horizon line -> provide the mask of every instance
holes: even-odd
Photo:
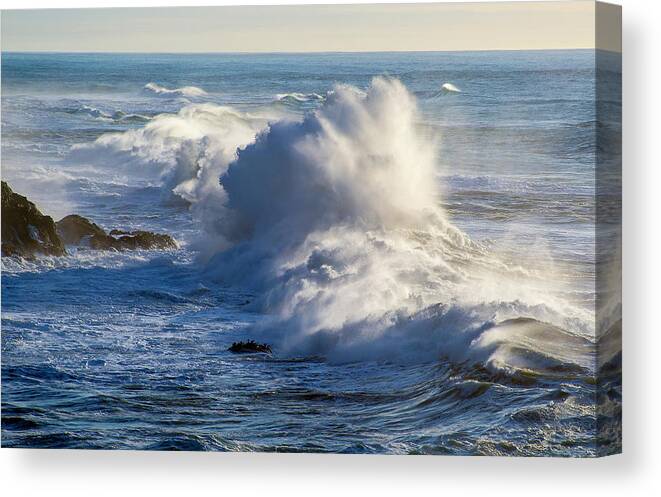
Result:
[[[351,54],[406,53],[445,53],[478,52],[516,52],[561,51],[592,51],[607,52],[622,55],[621,51],[592,47],[551,47],[547,48],[501,48],[471,49],[415,50],[367,50],[315,51],[113,51],[54,50],[4,50],[0,49],[0,54],[84,54],[97,55],[101,54],[142,55],[146,54],[163,55],[309,55],[318,54],[322,55],[333,54]]]

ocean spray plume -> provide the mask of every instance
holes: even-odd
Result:
[[[191,203],[198,203],[205,194],[222,194],[217,178],[234,158],[237,148],[253,141],[257,132],[268,124],[267,117],[245,114],[229,107],[208,103],[184,106],[177,114],[159,114],[142,127],[120,132],[103,134],[92,143],[75,145],[70,153],[76,161],[92,163],[124,177],[128,181],[135,181],[159,182],[163,187],[165,200],[172,200],[173,194]]]
[[[250,146],[239,152],[239,158],[220,179],[229,197],[227,208],[236,214],[235,233],[229,233],[231,239],[240,239],[255,231],[269,230],[284,221],[289,231],[306,234],[312,231],[344,223],[357,224],[366,229],[378,227],[393,227],[420,223],[425,215],[437,214],[435,182],[428,179],[434,175],[434,147],[419,136],[415,129],[416,115],[415,102],[402,84],[397,81],[378,78],[372,84],[369,93],[365,96],[349,87],[336,88],[322,109],[309,115],[301,122],[276,122]]]
[[[503,339],[480,344],[479,335],[501,321],[523,317],[533,318],[576,333],[589,333],[591,324],[586,313],[552,293],[549,274],[536,275],[490,252],[450,224],[441,207],[437,187],[435,146],[420,129],[415,100],[398,80],[376,78],[366,92],[343,84],[335,88],[319,108],[298,121],[272,114],[251,115],[213,104],[188,105],[176,114],[160,114],[142,128],[102,135],[92,144],[77,146],[73,152],[82,159],[112,165],[113,171],[161,183],[166,194],[185,199],[207,234],[196,245],[205,259],[216,254],[208,265],[211,274],[228,283],[252,288],[260,296],[254,305],[269,315],[254,333],[264,333],[263,341],[277,343],[281,354],[321,353],[333,360],[396,359],[424,360],[445,356],[457,361],[475,361],[505,370],[514,349]],[[520,326],[514,335],[499,332],[498,337],[517,336],[532,326]],[[520,358],[512,357],[512,363],[521,364]]]
[[[445,356],[457,361],[474,361],[500,369],[523,364],[512,354],[520,349],[507,342],[508,335],[523,343],[522,334],[541,335],[536,325],[516,326],[498,332],[498,340],[479,342],[479,336],[501,321],[525,317],[581,332],[590,327],[581,311],[554,297],[539,283],[549,276],[535,277],[516,265],[497,258],[446,221],[436,190],[435,145],[419,133],[415,100],[398,80],[375,78],[365,94],[346,86],[336,88],[321,108],[309,114],[300,122],[275,122],[243,150],[220,178],[227,199],[216,206],[219,234],[232,246],[209,262],[209,271],[224,282],[249,286],[261,296],[255,305],[271,316],[253,331],[264,334],[263,341],[275,341],[284,354],[322,354],[333,360],[393,359],[404,355],[419,361]],[[542,368],[548,358],[537,362]],[[552,361],[562,361],[562,353]]]

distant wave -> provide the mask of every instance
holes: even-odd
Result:
[[[200,88],[192,86],[180,87],[182,88],[169,89],[153,82],[150,82],[144,86],[144,90],[149,93],[161,97],[171,98],[182,97],[202,97],[207,95],[207,92]]]
[[[148,116],[131,113],[126,113],[120,110],[118,110],[112,113],[106,112],[94,107],[87,105],[82,105],[81,107],[77,108],[72,111],[68,111],[69,113],[84,114],[99,120],[117,122],[146,122],[152,119]]]
[[[315,93],[299,93],[295,92],[293,93],[276,94],[276,99],[281,102],[290,103],[299,103],[318,102],[323,102],[326,98],[325,96]]]
[[[457,87],[453,84],[448,82],[449,83],[444,83],[441,87],[441,91],[448,93],[461,93],[462,91]]]
[[[112,118],[116,121],[127,122],[148,122],[152,118],[142,114],[130,113],[126,113],[122,111],[116,111],[112,114]]]
[[[83,113],[92,117],[107,120],[114,120],[112,115],[101,110],[87,105],[83,105],[83,106],[76,110],[76,112]]]
[[[91,144],[79,146],[73,151],[84,159],[100,161],[135,175],[150,171],[160,177],[164,190],[187,200],[205,233],[196,246],[205,258],[208,276],[225,284],[247,288],[258,296],[252,305],[267,315],[250,333],[274,345],[279,354],[289,357],[322,355],[333,361],[393,360],[426,361],[444,357],[457,364],[476,364],[496,374],[577,375],[591,371],[594,362],[593,315],[563,298],[565,288],[553,286],[555,266],[536,272],[495,254],[451,224],[440,205],[436,168],[438,147],[420,128],[416,101],[403,84],[394,79],[375,78],[366,92],[349,86],[336,86],[318,108],[298,120],[276,115],[253,115],[213,104],[189,105],[176,114],[158,115],[142,128],[103,135]]]

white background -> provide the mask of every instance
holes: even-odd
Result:
[[[624,16],[624,322],[624,455],[595,460],[535,459],[411,456],[375,456],[264,454],[174,453],[0,449],[0,491],[7,495],[147,495],[299,495],[412,495],[426,493],[466,496],[562,496],[603,495],[634,496],[661,495],[661,410],[658,365],[661,360],[661,295],[658,290],[659,275],[661,175],[661,136],[660,117],[661,73],[659,66],[661,43],[661,2],[650,0],[622,0]],[[197,5],[218,5],[233,2],[195,0],[162,1],[128,0],[0,0],[1,8]],[[237,4],[275,4],[284,2],[244,0]],[[294,0],[283,3],[307,3]]]

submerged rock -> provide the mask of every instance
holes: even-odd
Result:
[[[227,350],[233,353],[272,353],[272,349],[268,344],[264,344],[258,343],[253,340],[243,342],[234,342]]]
[[[133,231],[113,230],[108,234],[96,224],[79,215],[69,215],[56,223],[58,233],[64,242],[69,245],[77,245],[99,250],[124,250],[147,249],[169,249],[178,248],[175,240],[168,235],[155,233],[147,231]]]
[[[2,180],[1,193],[1,210],[2,220],[1,235],[2,239],[1,248],[2,256],[14,256],[28,258],[33,258],[36,253],[47,255],[61,256],[66,254],[65,247],[57,233],[55,223],[51,217],[42,214],[33,202],[13,191],[6,182]]]

